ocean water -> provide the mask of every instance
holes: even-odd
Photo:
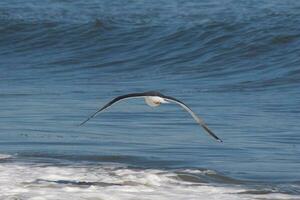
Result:
[[[53,0],[38,1],[30,0],[1,0],[0,5],[0,194],[0,199],[9,200],[99,199],[103,200],[130,199],[231,199],[300,199],[300,2],[296,0],[281,1],[277,0],[205,0],[201,1],[165,0],[144,1],[130,0],[91,0],[87,1]],[[209,126],[224,142],[218,143],[204,133],[188,114],[176,105],[168,104],[155,108],[148,107],[142,99],[133,99],[119,103],[82,126],[77,126],[97,109],[116,96],[134,92],[142,92],[153,89],[182,100],[206,121]]]

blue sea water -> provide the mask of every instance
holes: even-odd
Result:
[[[146,1],[128,0],[123,1],[93,0],[86,1],[52,0],[39,1],[29,0],[1,0],[0,8],[0,154],[0,199],[139,199],[300,199],[300,2],[296,0],[279,1],[257,0],[205,0],[201,1],[163,0]],[[118,95],[155,90],[182,100],[206,121],[209,126],[224,142],[218,143],[204,133],[189,115],[176,105],[168,104],[155,108],[148,107],[142,99],[134,99],[118,103],[83,126],[77,126],[100,107]]]

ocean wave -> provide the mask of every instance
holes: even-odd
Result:
[[[130,199],[134,198],[145,199],[194,199],[211,198],[234,199],[272,199],[276,198],[285,199],[298,199],[294,194],[282,193],[279,188],[274,187],[270,189],[266,186],[255,189],[250,185],[243,185],[235,183],[227,184],[207,182],[210,176],[217,176],[216,172],[197,170],[199,171],[177,170],[141,169],[125,168],[112,165],[91,165],[59,166],[48,165],[50,164],[1,163],[0,166],[1,199],[16,198],[23,198],[30,199],[34,198],[45,199],[60,199],[71,198],[75,199],[90,198]]]
[[[13,157],[11,155],[5,154],[0,154],[0,160],[2,160],[7,159]]]

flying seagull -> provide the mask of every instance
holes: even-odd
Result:
[[[205,131],[211,136],[215,139],[220,142],[222,142],[222,140],[211,131],[204,122],[202,118],[198,117],[187,105],[173,97],[164,95],[159,92],[153,91],[148,91],[150,92],[137,93],[133,93],[119,96],[115,98],[102,107],[80,124],[80,126],[84,124],[99,113],[104,110],[116,103],[120,101],[132,98],[144,98],[146,103],[150,106],[152,107],[156,107],[163,103],[175,103],[179,105],[184,108]]]

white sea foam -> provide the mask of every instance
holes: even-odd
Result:
[[[70,199],[75,200],[79,199],[118,200],[135,199],[146,200],[153,199],[166,200],[172,199],[176,200],[211,199],[228,199],[233,200],[262,198],[269,199],[296,199],[295,196],[274,193],[261,195],[247,194],[241,194],[246,190],[236,186],[219,186],[201,183],[190,182],[181,180],[174,171],[149,169],[145,170],[102,166],[55,166],[9,163],[0,163],[0,199],[45,200],[61,200]],[[201,170],[194,171],[199,174]],[[182,171],[186,173],[187,169]]]
[[[13,156],[5,154],[0,154],[0,160],[10,158]]]

